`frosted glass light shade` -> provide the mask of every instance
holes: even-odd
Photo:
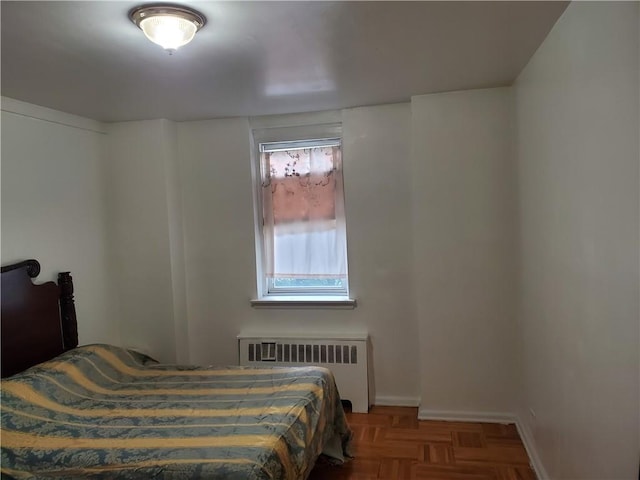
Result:
[[[190,42],[193,38],[197,30],[196,26],[190,21],[178,17],[166,16],[154,16],[145,19],[140,22],[140,27],[148,39],[168,50],[174,50]]]
[[[170,52],[174,51],[191,41],[197,32],[206,22],[205,17],[194,10],[183,7],[171,6],[144,6],[130,11],[130,19],[141,28],[147,38]]]

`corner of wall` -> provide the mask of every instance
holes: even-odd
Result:
[[[2,96],[0,99],[0,109],[5,112],[9,112],[38,120],[44,121],[90,131],[103,134],[107,132],[107,124],[99,121],[63,112],[49,108],[13,99],[9,97]]]
[[[521,415],[517,415],[516,420],[516,426],[521,439],[524,445],[530,460],[530,464],[536,474],[537,480],[547,480],[550,478],[545,469],[537,450],[536,442],[532,433],[523,419]]]

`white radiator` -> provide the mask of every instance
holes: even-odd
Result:
[[[369,405],[368,372],[368,338],[366,334],[336,336],[332,338],[325,335],[321,337],[313,335],[292,336],[288,334],[273,336],[242,334],[238,336],[240,366],[293,366],[316,365],[330,369],[334,375],[340,396],[344,400],[349,400],[352,405],[352,411],[358,413],[367,413]]]

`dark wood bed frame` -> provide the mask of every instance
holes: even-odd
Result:
[[[1,267],[1,374],[2,378],[18,373],[39,363],[49,360],[66,351],[78,346],[77,324],[73,292],[73,281],[69,272],[58,273],[58,284],[52,281],[36,285],[32,281],[40,272],[40,263],[32,259]]]

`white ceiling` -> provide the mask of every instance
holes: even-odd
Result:
[[[103,121],[117,121],[157,118],[180,120],[314,111],[404,101],[416,94],[507,85],[512,83],[568,4],[564,2],[480,2],[189,2],[209,19],[192,43],[171,56],[147,39],[128,18],[128,11],[140,3],[128,1],[1,1],[1,94],[12,98]]]

